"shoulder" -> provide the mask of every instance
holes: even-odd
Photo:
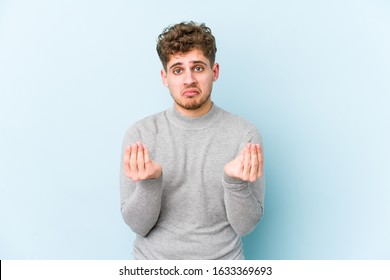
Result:
[[[259,131],[255,124],[251,122],[239,115],[232,113],[220,108],[221,112],[221,125],[226,132],[235,135],[239,135],[245,139],[244,141],[251,142],[253,141],[258,142],[262,142],[261,136]]]
[[[130,126],[127,130],[125,136],[125,138],[134,138],[134,137],[138,138],[151,137],[157,133],[162,127],[166,121],[166,111],[162,111],[152,115],[148,116],[137,121]]]
[[[221,112],[221,120],[222,122],[225,127],[234,129],[242,131],[246,131],[257,130],[256,125],[251,122],[247,120],[241,116],[224,110],[225,109],[220,108]]]
[[[139,120],[133,124],[133,127],[143,130],[156,130],[165,120],[166,122],[166,111],[162,111],[155,114],[151,115]]]

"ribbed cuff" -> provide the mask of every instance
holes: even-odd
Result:
[[[139,183],[137,184],[143,188],[149,188],[151,189],[156,188],[160,188],[160,190],[162,185],[163,179],[163,173],[159,178],[155,179],[148,179],[137,182]]]
[[[237,178],[231,177],[225,174],[224,172],[222,180],[223,182],[223,186],[233,189],[240,189],[244,188],[248,186],[248,182]]]

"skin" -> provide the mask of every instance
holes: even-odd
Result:
[[[182,114],[189,117],[198,117],[208,112],[212,108],[211,95],[213,83],[218,79],[219,73],[219,66],[217,63],[212,66],[211,67],[209,59],[206,58],[201,51],[195,49],[185,53],[179,53],[172,55],[166,66],[166,70],[161,70],[161,75],[163,84],[168,87],[172,97],[174,99],[176,109]]]
[[[182,114],[189,117],[198,117],[208,113],[212,106],[211,95],[213,83],[218,79],[219,73],[219,64],[210,65],[209,59],[205,57],[200,50],[194,49],[185,53],[179,53],[172,55],[167,65],[166,70],[161,70],[161,75],[163,84],[168,87],[175,104],[176,109]],[[125,175],[135,181],[139,181],[149,179],[158,179],[162,174],[162,169],[160,164],[150,159],[148,149],[144,144],[138,142],[126,147],[124,154],[124,158],[123,162]],[[263,157],[260,144],[252,144],[248,143],[243,149],[238,157],[225,165],[224,171],[227,176],[247,181],[253,182],[262,176],[263,172]]]
[[[225,174],[231,177],[243,180],[244,181],[254,182],[255,181],[262,176],[263,172],[263,157],[261,148],[260,144],[252,144],[248,143],[243,149],[240,155],[230,162],[225,165],[224,170]]]
[[[162,170],[161,166],[157,163],[150,159],[148,150],[144,144],[138,142],[130,146],[127,146],[124,154],[124,158],[123,162],[125,175],[135,181],[139,181],[149,179],[155,179],[159,178],[162,174]]]

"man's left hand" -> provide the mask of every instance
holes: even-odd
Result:
[[[254,182],[255,181],[262,176],[263,172],[263,159],[262,150],[260,144],[252,144],[248,143],[244,148],[239,156],[232,161],[226,164],[224,168],[224,171],[227,176],[239,179],[246,181]]]

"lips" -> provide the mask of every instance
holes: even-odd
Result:
[[[184,90],[182,94],[182,96],[189,97],[193,97],[199,95],[199,90],[194,88],[192,88],[190,89]]]

